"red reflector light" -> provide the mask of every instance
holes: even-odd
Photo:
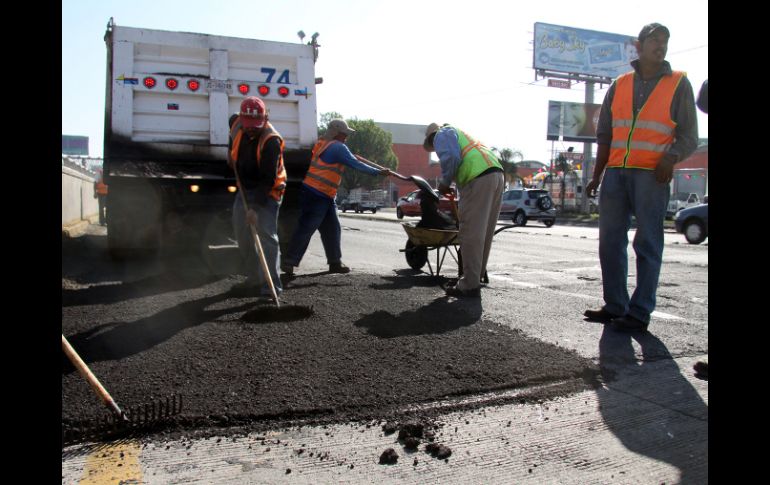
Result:
[[[248,94],[250,88],[248,84],[239,84],[238,87],[239,92],[244,95]]]
[[[265,85],[261,85],[258,87],[258,91],[261,96],[265,96],[269,94],[270,90],[271,89],[267,86]]]
[[[200,85],[200,83],[196,80],[189,80],[187,83],[188,88],[192,91],[196,91],[199,89]]]
[[[156,80],[152,77],[144,77],[143,82],[144,86],[150,89],[154,88],[156,84]]]
[[[168,78],[165,82],[167,88],[171,90],[175,90],[178,86],[178,82],[176,79],[172,78]]]
[[[281,97],[285,97],[289,95],[290,91],[289,88],[285,87],[286,86],[282,86],[278,88],[278,93]]]

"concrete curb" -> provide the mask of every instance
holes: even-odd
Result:
[[[62,225],[62,238],[72,238],[82,236],[86,232],[89,225],[98,223],[98,216],[92,216],[87,219],[78,221],[64,225]]]

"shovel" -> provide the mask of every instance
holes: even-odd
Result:
[[[412,181],[422,190],[437,201],[439,200],[439,196],[434,191],[428,182],[420,176],[414,175],[407,177],[368,160],[358,155],[354,156],[360,161],[375,168],[382,170],[389,170],[392,175],[404,181]]]
[[[262,248],[262,246],[254,225],[249,223],[251,233],[255,242],[255,249],[259,258],[263,271],[267,280],[275,302],[277,307],[280,308],[280,305],[273,281]],[[248,205],[245,194],[242,188],[237,168],[238,167],[234,167],[238,191],[241,195],[245,213],[248,214]]]
[[[255,323],[281,321],[291,321],[304,319],[310,317],[314,314],[313,308],[299,305],[289,305],[281,307],[275,287],[262,248],[262,246],[254,225],[249,224],[250,229],[255,242],[255,249],[260,260],[261,266],[269,284],[276,306],[267,311],[263,308],[258,308],[250,311],[243,315],[240,319],[250,322]],[[244,211],[248,214],[248,207],[246,197],[242,187],[237,169],[237,167],[232,167],[235,173],[238,190],[240,193],[244,207]]]

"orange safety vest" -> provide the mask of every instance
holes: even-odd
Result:
[[[614,98],[611,106],[612,118],[612,139],[607,167],[618,167],[654,170],[675,140],[675,129],[678,124],[671,119],[670,110],[674,94],[681,80],[687,73],[675,71],[670,75],[666,75],[661,78],[636,117],[633,116],[633,87],[635,72],[630,72],[622,75],[617,79]]]
[[[284,166],[283,153],[285,144],[279,132],[268,122],[267,122],[258,141],[256,153],[257,164],[260,164],[262,151],[266,142],[272,138],[278,138],[280,145],[280,152],[276,169],[276,176],[275,181],[269,195],[275,200],[280,201],[282,197],[286,187],[287,174]],[[234,122],[231,128],[230,136],[233,140],[232,147],[229,154],[231,160],[238,162],[239,146],[244,133],[241,129],[240,116]]]
[[[341,143],[337,140],[328,141],[321,139],[314,146],[311,153],[311,163],[303,182],[305,184],[332,198],[335,197],[345,169],[345,165],[338,163],[325,163],[320,158],[321,154],[334,143]]]
[[[103,178],[103,172],[100,171],[97,176],[97,178],[95,186],[96,193],[100,195],[107,195],[108,193],[108,188],[106,184],[104,183]]]

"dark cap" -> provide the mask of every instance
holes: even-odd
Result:
[[[638,41],[642,42],[650,35],[655,32],[660,31],[664,32],[667,37],[671,37],[668,28],[658,23],[651,23],[644,26],[641,30],[638,37]]]

